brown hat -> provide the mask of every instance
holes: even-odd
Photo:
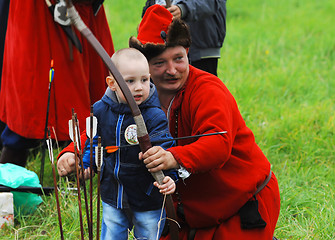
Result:
[[[189,49],[191,42],[191,38],[190,34],[189,29],[185,22],[180,19],[174,19],[171,13],[165,8],[159,4],[155,4],[147,9],[140,24],[138,28],[138,34],[137,38],[133,36],[129,39],[129,46],[137,49],[141,51],[146,57],[148,61],[152,58],[159,55],[168,47],[181,46]]]

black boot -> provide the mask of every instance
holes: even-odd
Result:
[[[26,166],[26,164],[28,156],[28,150],[24,149],[15,149],[8,147],[4,146],[2,149],[1,155],[0,158],[0,163],[10,163],[18,165],[24,167]]]

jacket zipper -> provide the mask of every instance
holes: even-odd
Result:
[[[117,202],[117,207],[118,209],[122,209],[123,207],[123,186],[120,181],[119,179],[120,163],[120,158],[121,158],[120,154],[120,150],[119,149],[116,153],[115,161],[114,174],[116,179],[118,183]],[[119,116],[116,128],[116,135],[115,133],[116,139],[116,145],[119,146],[120,146],[121,142],[121,130],[124,117],[124,113],[123,115],[119,115]]]

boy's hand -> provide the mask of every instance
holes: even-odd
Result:
[[[84,179],[86,180],[90,178],[90,167],[86,168],[88,169],[84,169]],[[92,173],[92,178],[93,178],[95,174],[93,170]]]
[[[176,186],[176,185],[172,178],[168,176],[165,176],[163,180],[163,184],[161,185],[158,184],[158,182],[154,182],[154,186],[158,187],[160,189],[160,193],[165,194],[171,194],[175,192]]]

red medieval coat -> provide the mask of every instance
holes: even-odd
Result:
[[[183,206],[186,223],[181,219],[177,219],[181,227],[179,236],[179,240],[188,240],[188,235],[191,228],[197,229],[194,240],[272,240],[273,235],[279,215],[280,205],[280,199],[277,179],[273,173],[269,182],[256,196],[258,203],[258,210],[263,220],[267,223],[265,228],[247,229],[242,229],[238,212],[245,203],[252,198],[257,189],[266,179],[270,171],[270,163],[255,142],[253,133],[246,125],[239,111],[234,98],[219,78],[191,66],[189,77],[185,85],[175,97],[172,104],[169,116],[170,133],[175,136],[176,129],[178,137],[216,132],[227,131],[225,135],[208,136],[200,138],[196,141],[189,140],[178,140],[177,146],[167,149],[172,153],[179,164],[187,169],[192,174],[187,179],[178,181],[177,186],[178,197],[174,193],[175,210],[180,200]],[[68,151],[73,151],[73,145],[71,144],[61,152],[59,156]],[[84,143],[86,139],[86,134],[82,133],[80,142]],[[169,240],[169,235],[160,239]]]
[[[66,36],[59,24],[55,22],[46,5],[44,0],[23,1],[19,0],[11,0],[10,5],[5,47],[0,99],[0,120],[6,123],[11,130],[26,138],[43,139],[47,107],[50,63],[54,60],[54,78],[51,88],[51,96],[48,125],[54,127],[59,140],[68,140],[68,121],[71,117],[72,107],[78,115],[79,121],[83,127],[85,118],[89,116],[90,105],[102,97],[106,88],[105,78],[108,74],[108,70],[88,42],[76,31],[78,37],[83,48],[82,54],[73,46],[71,50]],[[76,8],[84,21],[111,56],[114,51],[113,43],[103,7],[99,11],[95,17],[91,5],[75,4]],[[71,61],[70,54],[74,56]]]
[[[173,136],[177,130],[178,137],[224,131],[228,134],[202,137],[197,140],[190,139],[178,141],[176,147],[168,149],[174,156],[180,165],[184,167],[191,173],[190,177],[178,182],[177,189],[180,199],[174,196],[174,200],[176,204],[180,201],[182,202],[187,225],[183,225],[183,221],[179,219],[182,226],[179,239],[187,239],[187,234],[190,228],[197,228],[195,240],[215,239],[220,240],[258,239],[272,239],[273,234],[279,214],[280,199],[277,181],[273,173],[268,185],[256,196],[259,202],[259,212],[267,224],[265,228],[247,230],[241,229],[239,210],[253,195],[258,187],[264,182],[270,172],[270,163],[255,142],[254,134],[246,125],[240,113],[234,98],[219,78],[190,66],[190,72],[187,82],[174,98],[169,115],[170,131]]]

